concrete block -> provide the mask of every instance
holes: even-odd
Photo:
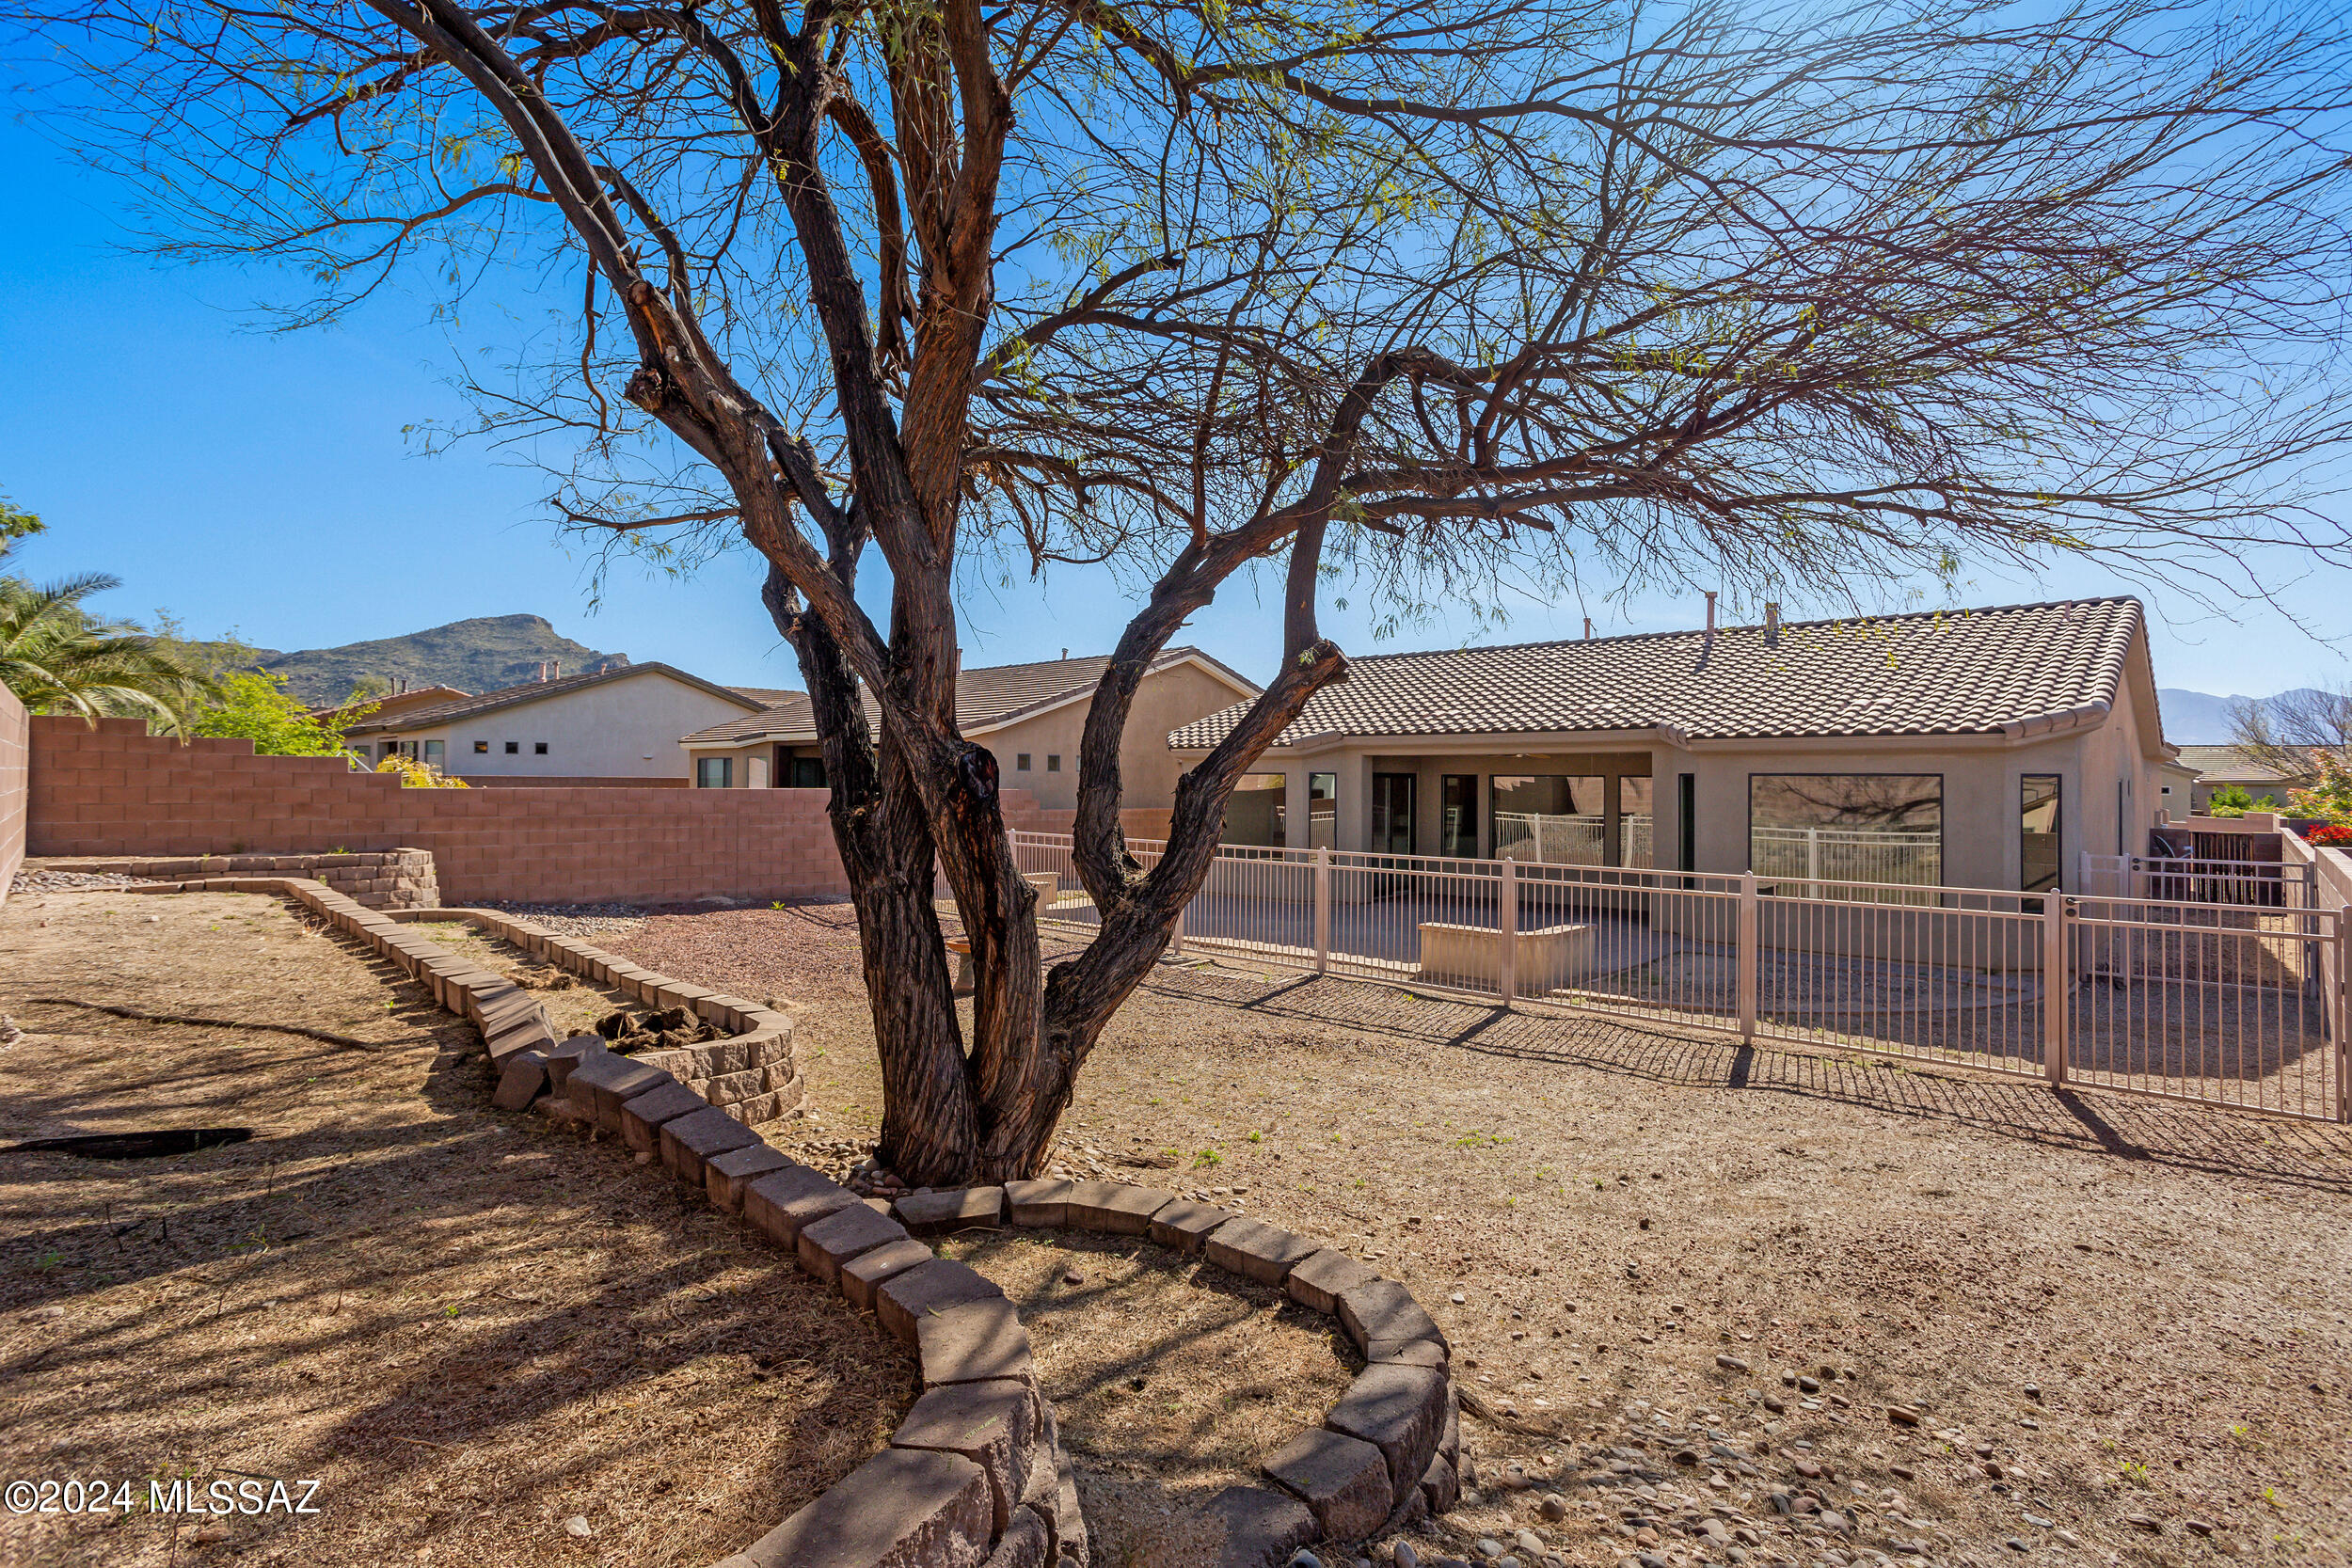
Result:
[[[1448,1346],[1443,1333],[1405,1286],[1389,1279],[1375,1279],[1343,1291],[1337,1299],[1338,1316],[1354,1343],[1369,1356],[1384,1343],[1428,1339],[1443,1347]]]
[[[803,1227],[797,1241],[797,1254],[802,1269],[832,1285],[838,1285],[843,1265],[863,1254],[894,1242],[909,1239],[903,1227],[861,1202],[846,1207]]]
[[[933,1259],[933,1253],[922,1242],[910,1238],[890,1243],[860,1255],[843,1264],[836,1283],[845,1298],[862,1311],[875,1311],[881,1284],[912,1268]]]
[[[1326,1417],[1327,1429],[1371,1444],[1381,1451],[1388,1467],[1392,1504],[1400,1504],[1417,1488],[1442,1439],[1448,1409],[1449,1378],[1445,1372],[1433,1369],[1377,1362],[1367,1366]]]
[[[713,1204],[728,1212],[741,1212],[744,1192],[752,1180],[792,1164],[793,1161],[769,1144],[756,1139],[754,1143],[718,1154],[706,1162],[706,1189]]]
[[[790,1250],[796,1250],[800,1233],[807,1225],[858,1202],[857,1196],[806,1166],[793,1164],[754,1180],[744,1190],[743,1213],[746,1219]]]
[[[1375,1532],[1392,1509],[1392,1497],[1386,1459],[1378,1449],[1366,1441],[1326,1430],[1302,1431],[1262,1463],[1266,1475],[1307,1505],[1324,1534],[1337,1541],[1356,1542]]]
[[[1210,1262],[1271,1286],[1281,1286],[1295,1265],[1320,1249],[1320,1244],[1257,1219],[1243,1217],[1231,1220],[1206,1236],[1203,1252]]]
[[[917,1345],[916,1322],[966,1303],[1002,1297],[1000,1288],[962,1263],[936,1259],[891,1278],[878,1291],[877,1313],[884,1327],[909,1346]]]
[[[707,1162],[716,1156],[759,1143],[758,1136],[724,1111],[707,1105],[661,1125],[659,1141],[661,1162],[683,1182],[699,1189],[707,1189]]]
[[[1149,1223],[1147,1233],[1154,1243],[1186,1254],[1200,1254],[1208,1235],[1235,1217],[1230,1211],[1186,1199],[1178,1199],[1157,1212]]]
[[[1348,1290],[1380,1277],[1370,1266],[1336,1249],[1325,1248],[1297,1262],[1287,1276],[1284,1287],[1292,1299],[1314,1310],[1327,1314],[1336,1314],[1338,1296]]]
[[[570,1073],[579,1063],[596,1054],[613,1054],[600,1037],[589,1033],[569,1037],[544,1053],[548,1062],[549,1093],[565,1094]]]
[[[915,1350],[925,1387],[1004,1378],[1034,1381],[1029,1338],[1011,1303],[1001,1295],[970,1301],[928,1313],[916,1320]]]
[[[583,1057],[572,1070],[567,1082],[567,1092],[576,1104],[591,1114],[598,1126],[613,1133],[622,1131],[621,1109],[625,1102],[676,1081],[660,1069],[609,1052],[599,1056]]]
[[[501,1070],[498,1085],[492,1097],[493,1107],[502,1110],[518,1112],[527,1110],[548,1089],[547,1056],[537,1050],[527,1050],[510,1057]]]
[[[991,1553],[993,1509],[988,1478],[978,1465],[960,1455],[933,1450],[892,1448],[882,1450],[776,1528],[738,1554],[755,1568],[983,1568]]]
[[[984,1568],[1045,1568],[1053,1557],[1053,1539],[1049,1528],[1035,1511],[1025,1505],[1016,1509],[1011,1520],[1002,1533]]]
[[[1051,1458],[1039,1452],[1040,1412],[1037,1394],[1029,1385],[1015,1381],[992,1381],[946,1386],[931,1389],[920,1397],[891,1438],[893,1447],[955,1453],[978,1465],[989,1479],[993,1512],[992,1534],[1000,1534],[1011,1526],[1012,1515],[1027,1487],[1032,1465]]]
[[[1073,1227],[1106,1233],[1139,1236],[1147,1234],[1152,1217],[1176,1200],[1174,1193],[1117,1182],[1090,1181],[1074,1184],[1067,1200],[1067,1224]]]
[[[1062,1179],[1008,1181],[1004,1187],[1010,1221],[1013,1225],[1026,1227],[1060,1227],[1067,1223],[1067,1199],[1073,1183]]]
[[[634,1150],[658,1154],[660,1130],[668,1122],[707,1108],[700,1098],[664,1074],[661,1084],[623,1102],[619,1108],[619,1132],[626,1146]]]
[[[1193,1516],[1202,1537],[1199,1544],[1211,1554],[1204,1560],[1217,1568],[1279,1568],[1295,1551],[1317,1539],[1316,1520],[1306,1505],[1287,1494],[1243,1486],[1231,1486],[1211,1497]]]
[[[1005,1190],[998,1185],[915,1194],[899,1199],[896,1206],[899,1219],[913,1234],[923,1236],[944,1234],[969,1227],[999,1227],[1004,1222]]]

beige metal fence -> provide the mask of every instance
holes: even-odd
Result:
[[[2222,904],[2163,897],[2025,894],[1873,882],[1724,875],[1314,850],[1225,847],[1180,920],[1173,949],[1490,1000],[1544,1013],[1626,1017],[1763,1040],[1799,1041],[2300,1117],[2352,1121],[2346,1054],[2343,908],[2296,903]],[[1010,841],[1025,873],[1054,877],[1039,918],[1073,928],[1093,924],[1094,911],[1071,865],[1068,835],[1014,832]],[[1149,865],[1161,846],[1131,839],[1129,847]]]

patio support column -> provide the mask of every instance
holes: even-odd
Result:
[[[1620,866],[1624,863],[1622,835],[1621,794],[1622,786],[1621,776],[1613,771],[1602,776],[1604,796],[1603,804],[1604,820],[1601,863],[1604,866]]]

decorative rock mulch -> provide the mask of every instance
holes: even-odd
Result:
[[[428,983],[440,1003],[476,1022],[499,1075],[493,1103],[611,1133],[656,1168],[753,1224],[914,1354],[925,1390],[883,1450],[720,1568],[1088,1568],[1088,1537],[1073,1469],[1035,1373],[1026,1329],[1000,1288],[964,1264],[937,1257],[917,1236],[1008,1224],[1140,1237],[1283,1290],[1296,1302],[1335,1317],[1367,1364],[1319,1427],[1302,1432],[1263,1462],[1270,1485],[1224,1488],[1190,1521],[1217,1541],[1218,1568],[1273,1568],[1316,1538],[1359,1541],[1453,1507],[1461,1494],[1458,1408],[1445,1336],[1406,1288],[1333,1247],[1174,1192],[1105,1180],[1056,1178],[890,1197],[864,1196],[770,1145],[747,1125],[800,1107],[789,1020],[777,1012],[675,980],[499,911],[405,910],[394,919],[309,879],[205,879],[148,884],[140,892],[223,891],[288,895]],[[516,983],[402,927],[403,921],[466,919],[558,966],[626,990],[660,1014],[683,1007],[728,1036],[626,1055],[595,1033],[556,1040],[542,1008]],[[866,1156],[846,1172],[867,1186],[897,1182]],[[865,1151],[839,1142],[827,1164],[846,1164]],[[735,1100],[748,1080],[770,1085],[780,1069],[787,1081]]]

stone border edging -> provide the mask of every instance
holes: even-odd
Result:
[[[1224,1528],[1220,1564],[1270,1567],[1321,1536],[1355,1542],[1452,1508],[1459,1497],[1459,1418],[1445,1335],[1406,1289],[1333,1246],[1159,1189],[1059,1177],[870,1200],[792,1160],[654,1058],[713,1070],[747,1041],[782,1041],[788,1063],[792,1022],[783,1014],[663,975],[496,911],[421,909],[376,911],[310,878],[209,878],[121,889],[130,893],[230,892],[288,895],[423,981],[442,1006],[474,1022],[500,1074],[492,1103],[517,1112],[534,1105],[609,1132],[765,1233],[915,1354],[924,1391],[884,1448],[778,1527],[713,1568],[1089,1568],[1089,1540],[1073,1475],[1051,1405],[1038,1386],[1026,1330],[1003,1290],[963,1263],[939,1258],[915,1236],[973,1227],[1069,1228],[1142,1238],[1283,1291],[1294,1301],[1335,1319],[1367,1363],[1326,1417],[1262,1463],[1279,1491],[1237,1484],[1212,1496],[1198,1513]],[[594,1034],[557,1041],[544,1009],[513,981],[400,927],[457,918],[492,931],[559,966],[617,987],[655,1006],[684,1006],[736,1034],[726,1040],[631,1057],[613,1053]],[[803,1081],[792,1074],[792,1108],[799,1108]]]
[[[37,857],[33,869],[85,874],[114,874],[169,881],[269,873],[318,880],[371,909],[387,910],[438,905],[437,869],[430,851],[414,847],[397,847],[387,850],[157,857],[86,856]]]

